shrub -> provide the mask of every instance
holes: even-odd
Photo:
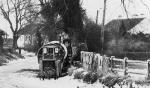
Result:
[[[100,79],[99,80],[100,82],[106,86],[111,87],[112,87],[118,82],[117,79],[118,81],[118,76],[113,73],[109,73]]]
[[[82,79],[82,73],[85,71],[78,71],[80,72],[76,72],[74,75],[74,79]]]
[[[96,82],[99,77],[99,75],[95,72],[89,72],[81,70],[78,70],[78,69],[74,71],[74,79],[82,79],[83,81],[83,82],[92,84]]]
[[[98,74],[93,72],[89,72],[83,77],[83,81],[87,83],[91,83],[92,84],[96,82],[98,78]]]
[[[77,68],[72,66],[69,68],[68,69],[68,75],[71,76],[73,74],[74,70],[78,69]]]

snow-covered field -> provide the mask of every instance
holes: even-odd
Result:
[[[97,82],[93,84],[88,84],[84,83],[80,80],[73,79],[73,77],[71,76],[67,76],[59,78],[56,80],[52,79],[48,80],[49,79],[41,80],[36,77],[38,73],[38,64],[36,56],[34,54],[25,52],[24,55],[25,55],[25,59],[21,59],[9,62],[9,63],[3,66],[0,66],[0,88],[104,88],[103,85],[98,82]],[[150,88],[150,86],[140,86],[138,87],[134,87],[137,88]],[[140,76],[139,74],[134,74],[133,77],[138,78],[138,77],[142,77],[144,75]],[[115,88],[121,88],[117,85],[115,85]],[[125,88],[129,88],[126,86],[122,87]],[[106,86],[105,88],[107,88]]]

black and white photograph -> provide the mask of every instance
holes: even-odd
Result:
[[[0,0],[0,88],[150,88],[150,0]]]

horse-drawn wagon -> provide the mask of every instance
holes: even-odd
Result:
[[[48,76],[50,78],[54,76],[55,77],[60,77],[62,73],[63,67],[64,69],[64,64],[65,60],[67,57],[67,50],[66,46],[58,41],[53,41],[51,42],[50,42],[44,45],[39,49],[38,53],[37,57],[38,55],[38,61],[39,65],[40,73],[42,77]]]

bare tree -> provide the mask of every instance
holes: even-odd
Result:
[[[127,18],[129,18],[128,12],[127,5],[128,4],[128,8],[130,4],[129,3],[133,3],[137,1],[131,0],[121,0],[121,3],[126,14]],[[148,5],[149,4],[143,1],[145,0],[140,0],[140,3],[144,5],[142,6],[146,6],[145,7],[149,13],[150,15],[150,10]],[[128,3],[126,3],[127,1]]]
[[[31,0],[6,0],[6,2],[3,2],[0,6],[1,15],[3,15],[3,16],[8,23],[9,23],[11,31],[12,31],[13,35],[13,48],[17,48],[17,41],[19,37],[18,32],[21,29],[28,23],[32,21],[33,15],[35,18],[35,14],[32,14],[33,11],[31,10],[32,4],[31,5]]]

